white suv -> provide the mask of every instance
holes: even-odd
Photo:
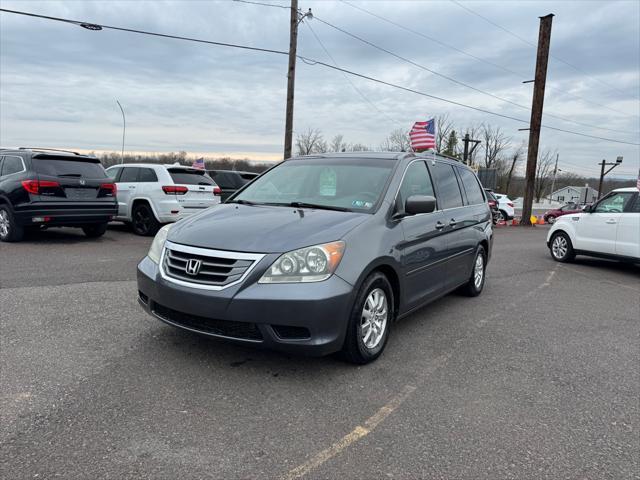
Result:
[[[640,200],[638,187],[615,189],[595,204],[585,208],[583,212],[569,214],[558,217],[549,232],[547,242],[552,257],[559,262],[569,262],[577,255],[587,255],[640,263]]]
[[[495,197],[498,199],[498,206],[499,212],[502,218],[500,219],[505,221],[513,219],[515,211],[513,201],[506,195],[493,192]]]
[[[151,164],[121,164],[109,168],[105,171],[117,185],[118,213],[116,219],[131,224],[135,234],[147,236],[154,235],[162,224],[174,222],[191,214],[220,203],[221,190],[209,176],[202,170],[176,164],[171,165]]]

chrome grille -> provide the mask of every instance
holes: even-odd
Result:
[[[212,250],[186,246],[167,242],[165,246],[162,263],[162,272],[168,279],[193,286],[198,286],[202,288],[221,289],[240,282],[264,255]]]

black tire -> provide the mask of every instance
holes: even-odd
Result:
[[[101,237],[106,232],[108,224],[106,222],[101,224],[95,224],[83,226],[82,229],[86,236],[90,238],[94,238]]]
[[[477,249],[474,258],[472,269],[469,280],[460,288],[460,292],[465,295],[470,297],[474,297],[478,296],[482,293],[486,277],[486,271],[487,257],[485,249],[481,244]],[[481,263],[481,273],[479,279],[477,276],[477,270]]]
[[[498,220],[499,222],[502,221],[506,222],[508,220],[508,216],[505,211],[501,210],[499,210],[498,215]]]
[[[22,240],[24,236],[24,228],[17,224],[16,220],[8,206],[4,205],[0,205],[0,241],[7,242],[18,242]]]
[[[342,351],[344,358],[348,361],[355,364],[366,364],[372,362],[382,354],[389,337],[391,324],[395,318],[395,312],[393,290],[386,276],[380,272],[375,272],[366,278],[358,293],[354,302],[347,327],[345,342]],[[384,293],[386,305],[386,319],[383,327],[368,327],[376,337],[370,341],[377,339],[376,345],[367,346],[363,337],[363,320],[365,310],[370,312],[368,300],[371,295]],[[382,309],[375,311],[381,313]],[[377,335],[378,331],[382,334]]]
[[[564,263],[570,262],[574,260],[576,255],[569,236],[564,231],[559,231],[553,235],[549,244],[550,253],[553,259],[559,262]]]
[[[157,220],[150,206],[146,203],[139,203],[134,206],[132,213],[132,228],[134,233],[141,236],[152,236],[156,234],[160,227],[160,224]]]

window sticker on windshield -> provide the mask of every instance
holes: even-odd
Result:
[[[327,168],[322,170],[320,174],[319,185],[319,194],[322,196],[335,196],[337,188],[337,177],[335,171],[331,169]]]
[[[355,200],[352,202],[352,206],[356,208],[363,208],[368,209],[372,207],[373,203],[371,202],[359,200]]]

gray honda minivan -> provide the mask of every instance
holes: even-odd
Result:
[[[385,348],[393,322],[455,289],[474,297],[481,293],[492,245],[491,213],[483,190],[473,171],[457,161],[432,154],[362,152],[345,154],[332,153],[293,158],[280,163],[231,196],[227,202],[160,229],[146,257],[138,265],[139,302],[148,313],[167,324],[204,335],[286,351],[323,355],[341,351],[348,360],[362,364],[375,360]]]

